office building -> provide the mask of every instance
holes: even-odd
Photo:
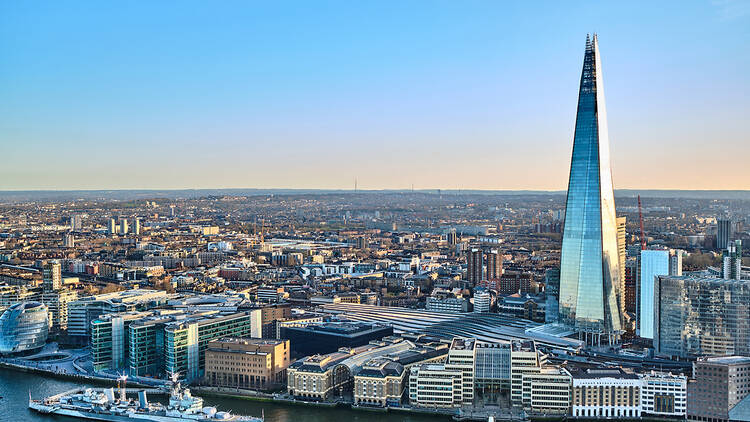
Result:
[[[569,373],[563,369],[556,367],[543,367],[537,372],[526,373],[522,377],[522,393],[524,408],[535,413],[542,413],[546,415],[564,415],[568,414],[570,408],[571,382],[571,377]]]
[[[389,326],[371,323],[359,322],[327,322],[329,323],[311,324],[303,326],[281,326],[280,331],[281,339],[287,339],[291,341],[291,351],[292,357],[331,353],[343,347],[351,348],[365,345],[374,340],[378,340],[393,334],[393,328]]]
[[[654,281],[655,277],[663,275],[669,275],[670,265],[670,258],[669,251],[665,250],[642,250],[640,256],[640,270],[639,301],[637,305],[637,334],[642,338],[649,339],[653,339],[654,315],[653,316],[654,302]]]
[[[571,412],[573,417],[594,418],[623,418],[632,419],[641,417],[640,390],[642,383],[638,376],[632,373],[628,373],[619,368],[583,368],[576,366],[565,367],[572,379],[572,389]]]
[[[560,277],[560,272],[559,268],[553,268],[551,269],[547,269],[545,273],[545,293],[546,299],[545,322],[548,323],[556,323],[559,319],[559,299]]]
[[[50,261],[43,264],[42,275],[43,273],[43,282],[42,286],[44,291],[51,291],[58,290],[62,287],[61,264],[57,261]]]
[[[463,399],[463,372],[459,369],[449,369],[445,364],[435,363],[419,365],[411,367],[409,377],[409,394],[410,404],[415,407],[438,408],[451,408],[460,407],[464,404]]]
[[[150,310],[167,304],[169,296],[164,290],[135,289],[82,297],[68,304],[68,318],[67,327],[68,335],[72,340],[81,343],[87,342],[90,336],[91,322],[103,315],[122,312]]]
[[[47,290],[42,292],[41,301],[47,306],[48,316],[50,323],[50,331],[54,333],[59,333],[67,330],[68,322],[68,305],[73,301],[77,300],[78,296],[77,292],[66,289],[60,289],[56,290]]]
[[[490,292],[486,289],[482,288],[476,288],[474,292],[474,299],[473,303],[474,309],[472,310],[476,313],[486,313],[490,312],[492,300]]]
[[[750,282],[745,281],[689,276],[658,276],[654,288],[654,347],[657,353],[673,356],[685,357],[700,356],[750,355]]]
[[[453,338],[445,364],[445,368],[450,371],[456,370],[462,372],[462,402],[469,404],[473,403],[474,393],[474,374],[476,351],[476,340],[469,338]]]
[[[515,340],[511,342],[510,356],[511,370],[510,390],[511,394],[511,405],[518,407],[526,407],[530,406],[530,398],[524,398],[523,393],[523,377],[530,374],[538,374],[546,358],[537,351],[534,341],[519,340]],[[527,399],[525,404],[524,399]]]
[[[468,312],[469,308],[468,309],[469,301],[463,298],[453,297],[443,297],[429,296],[426,300],[426,310],[430,311],[448,313],[463,313]]]
[[[592,344],[614,344],[618,342],[622,329],[620,310],[620,277],[616,214],[609,154],[609,145],[598,40],[595,34],[592,40],[587,39],[579,96],[567,199],[561,256],[560,297],[559,304],[561,322],[573,327],[580,333],[582,339]]]
[[[91,354],[93,367],[95,371],[120,369],[126,367],[128,357],[129,349],[128,333],[127,328],[133,322],[150,315],[150,313],[142,313],[132,312],[130,313],[125,313],[105,315],[91,322]]]
[[[722,254],[722,275],[724,279],[741,280],[742,264],[742,247],[741,240],[735,240],[734,242],[730,242]]]
[[[467,251],[467,280],[473,285],[478,285],[483,279],[483,251],[478,248],[473,248]]]
[[[687,411],[687,377],[683,375],[674,375],[670,373],[652,371],[639,375],[642,383],[640,390],[641,394],[640,402],[643,414],[664,417],[675,417],[684,418]]]
[[[290,345],[288,340],[278,340],[231,338],[225,338],[209,342],[205,355],[205,370],[204,383],[209,386],[238,388],[242,389],[263,390],[277,387],[281,385],[286,385],[286,370],[290,363]]]
[[[511,347],[509,342],[498,343],[477,341],[475,347],[475,363],[474,374],[476,391],[483,396],[496,400],[500,391],[510,391],[511,371]]]
[[[693,378],[688,385],[687,416],[688,420],[711,422],[740,421],[747,421],[750,402],[750,357],[742,356],[726,356],[722,357],[706,357],[698,358],[693,364]]]
[[[30,353],[44,347],[46,343],[48,335],[47,307],[43,304],[38,302],[23,302],[14,304],[4,311],[0,319],[0,355],[6,355]]]
[[[729,246],[730,242],[734,239],[734,235],[733,224],[731,219],[717,219],[717,230],[716,245],[716,249],[723,250]]]

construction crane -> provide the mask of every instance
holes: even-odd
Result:
[[[644,229],[643,218],[641,200],[640,195],[638,195],[638,210],[639,214],[640,230],[640,235],[641,249],[644,250],[646,249],[646,239],[644,233]]]

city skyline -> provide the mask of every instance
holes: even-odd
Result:
[[[359,189],[564,190],[571,150],[573,97],[576,88],[578,47],[582,36],[596,29],[607,54],[603,64],[607,77],[614,186],[618,189],[749,189],[744,148],[748,140],[743,124],[749,108],[748,6],[731,1],[664,3],[644,14],[644,4],[618,5],[548,4],[544,7],[473,2],[463,7],[446,2],[417,5],[327,3],[330,13],[311,5],[246,6],[229,3],[219,6],[192,4],[178,11],[163,5],[116,7],[109,5],[4,5],[0,33],[4,54],[0,88],[6,93],[0,120],[4,133],[4,165],[0,170],[0,190],[247,188],[352,189],[356,178]]]

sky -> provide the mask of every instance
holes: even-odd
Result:
[[[0,190],[53,189],[291,188],[352,189],[356,178],[359,189],[567,189],[578,89],[587,33],[598,33],[604,81],[615,188],[637,189],[750,189],[750,0],[614,2],[570,1],[188,1],[79,2],[73,1],[0,2]]]

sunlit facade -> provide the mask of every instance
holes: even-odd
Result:
[[[610,165],[608,133],[597,35],[591,40],[587,38],[585,55],[580,87],[574,141],[570,172],[562,246],[559,309],[561,322],[573,326],[589,344],[612,344],[617,342],[622,331],[619,305],[621,296],[616,214]]]
[[[43,348],[46,343],[48,335],[48,315],[47,308],[44,304],[37,302],[24,302],[15,304],[8,308],[0,317],[0,354],[4,355],[28,352]]]

